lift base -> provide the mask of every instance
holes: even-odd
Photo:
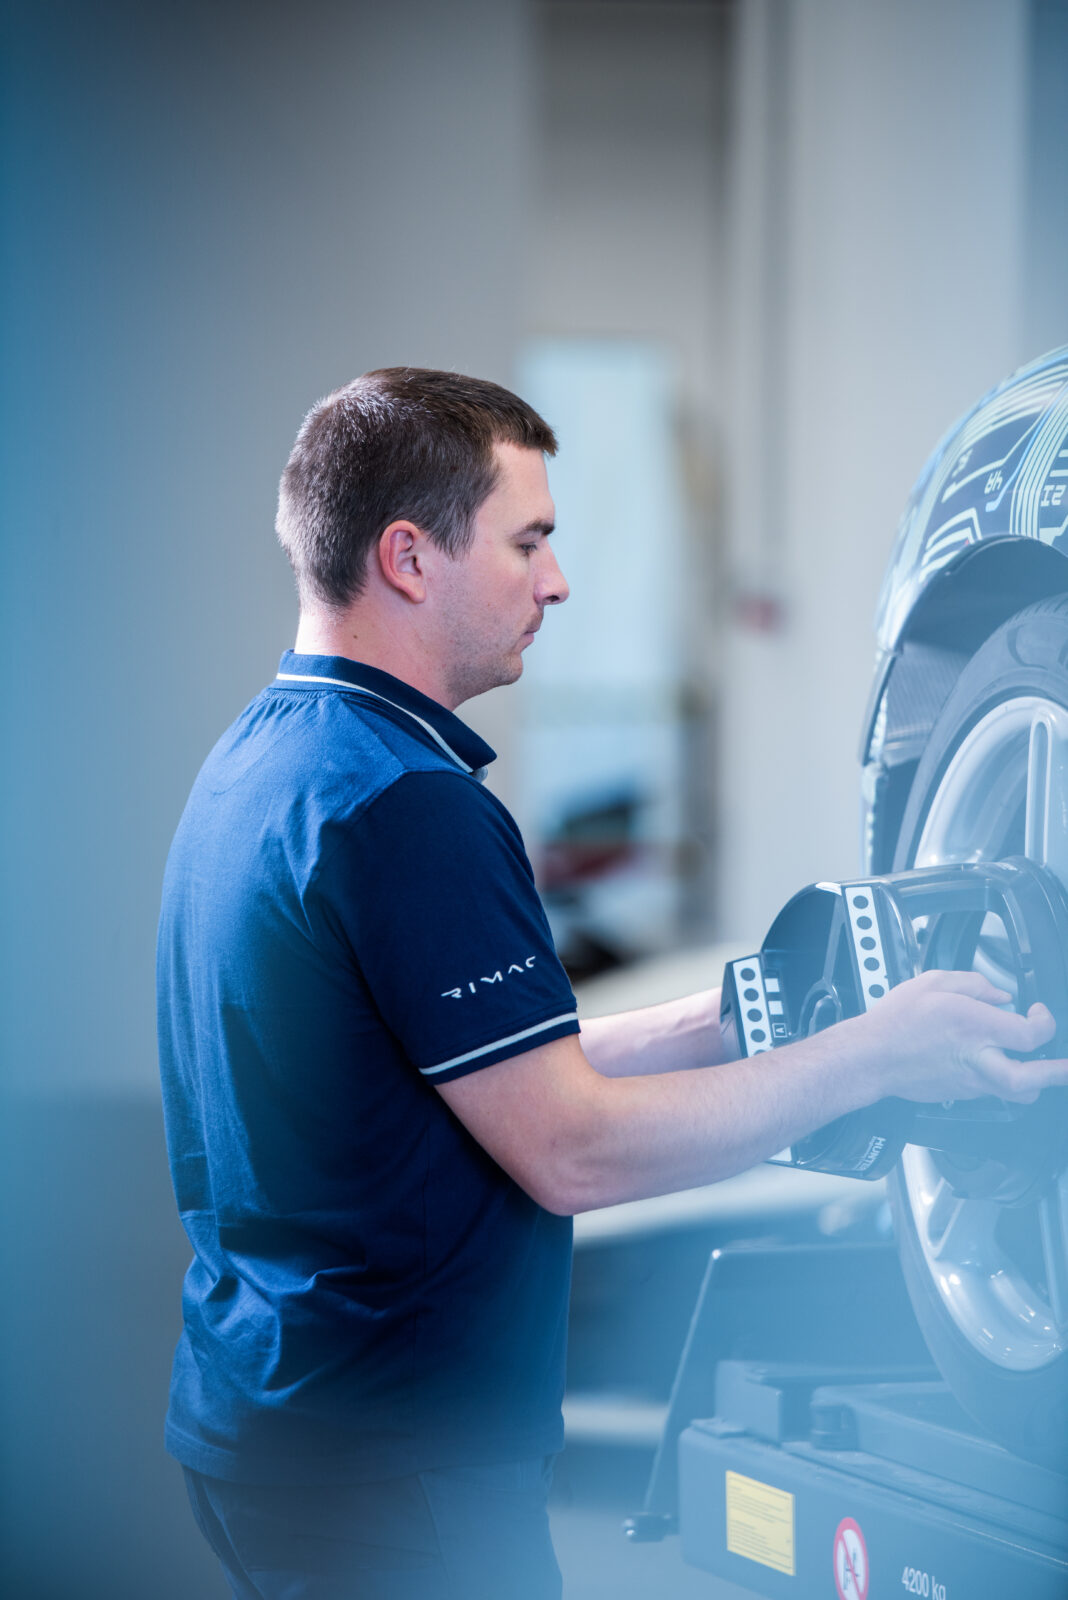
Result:
[[[975,1432],[946,1388],[939,1382],[829,1383],[824,1373],[727,1360],[716,1371],[716,1417],[691,1422],[679,1439],[678,1525],[687,1562],[771,1600],[863,1600],[915,1595],[925,1600],[1065,1600],[1068,1595],[1068,1478],[1022,1461]]]

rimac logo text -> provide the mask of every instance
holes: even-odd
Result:
[[[479,992],[479,985],[492,985],[503,982],[509,976],[513,974],[524,975],[535,963],[536,957],[532,954],[521,963],[513,962],[505,970],[498,969],[491,975],[480,977],[476,980],[467,980],[466,983],[441,993],[441,998],[464,998],[467,993],[474,995]]]

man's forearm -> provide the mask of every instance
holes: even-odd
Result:
[[[720,991],[715,989],[649,1007],[582,1021],[581,1042],[586,1059],[601,1075],[611,1077],[643,1076],[717,1065],[727,1058],[719,1025]]]
[[[442,1096],[480,1144],[537,1201],[552,1211],[573,1212],[705,1184],[738,1172],[829,1121],[887,1094],[921,1101],[992,1095],[1028,1102],[1044,1087],[1068,1083],[1068,1061],[1018,1059],[1048,1042],[1056,1028],[1050,1012],[1036,1003],[1025,1017],[1000,1009],[1007,996],[977,974],[932,972],[896,987],[875,1009],[816,1035],[747,1060],[705,1066],[704,1070],[608,1073],[595,1070],[575,1035],[564,1037],[440,1087]],[[672,1034],[638,1015],[614,1019],[631,1038],[646,1040],[649,1059],[661,1060],[658,1043]],[[702,1056],[701,1033],[678,1010],[679,1034]],[[619,1048],[614,1058],[617,1067],[643,1056]],[[615,1031],[605,1029],[606,1059]],[[708,998],[696,1008],[708,1021]]]
[[[551,1208],[578,1211],[711,1183],[745,1170],[787,1144],[871,1098],[865,1061],[847,1027],[829,1034],[717,1070],[656,1075],[630,1074],[593,1097],[587,1119],[575,1118],[573,1146],[560,1139],[555,1151],[560,1192]]]
[[[534,1199],[550,1210],[566,1214],[707,1184],[741,1171],[827,1120],[865,1102],[867,1074],[858,1066],[847,1025],[751,1060],[686,1071],[609,1075],[595,1071],[575,1036],[554,1041],[523,1056],[442,1086],[440,1092],[473,1135]]]

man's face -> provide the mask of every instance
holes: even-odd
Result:
[[[569,590],[549,543],[555,512],[541,452],[504,443],[495,447],[499,473],[497,484],[475,515],[470,549],[456,559],[445,558],[438,566],[436,585],[444,657],[448,662],[450,702],[453,707],[493,687],[515,681],[522,673],[522,652],[532,641],[546,606],[566,600]]]

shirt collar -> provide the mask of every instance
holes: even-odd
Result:
[[[288,649],[281,658],[276,685],[298,689],[332,688],[357,690],[403,714],[417,725],[426,738],[451,758],[460,768],[482,780],[488,764],[495,759],[495,751],[457,716],[439,703],[389,673],[345,657],[298,654]]]

